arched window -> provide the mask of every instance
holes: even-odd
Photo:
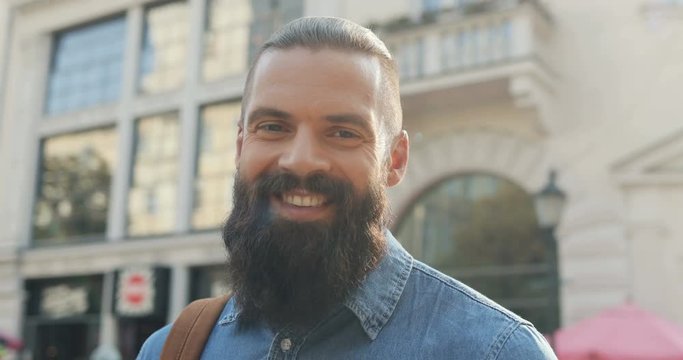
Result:
[[[451,177],[437,184],[420,196],[400,221],[397,233],[398,238],[407,245],[418,259],[463,282],[534,323],[541,332],[548,332],[554,328],[557,315],[557,294],[553,294],[552,274],[548,261],[548,249],[540,237],[532,197],[523,189],[510,181],[497,176],[480,173],[472,173]]]

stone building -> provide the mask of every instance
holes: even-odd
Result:
[[[562,0],[324,0],[187,0],[181,1],[5,0],[0,9],[0,330],[24,338],[27,356],[85,358],[98,344],[113,344],[129,359],[149,333],[172,319],[189,300],[226,291],[221,266],[226,259],[218,229],[231,204],[235,130],[246,69],[259,45],[284,22],[305,15],[342,16],[373,28],[387,43],[400,64],[405,125],[411,136],[411,161],[405,181],[389,193],[395,218],[391,229],[415,257],[440,268],[530,319],[544,332],[575,322],[609,306],[631,301],[683,325],[683,131],[683,0],[566,1]],[[540,236],[532,197],[544,186],[551,170],[559,172],[558,185],[567,194],[567,204],[556,232],[558,264],[552,262],[547,241]],[[551,282],[555,268],[559,273],[559,294]]]

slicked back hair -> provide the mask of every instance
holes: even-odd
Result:
[[[299,47],[313,50],[326,49],[356,52],[374,57],[379,60],[382,73],[379,105],[382,128],[390,138],[396,137],[402,128],[402,113],[399,90],[399,77],[396,63],[384,43],[370,30],[348,20],[334,17],[303,17],[295,20],[287,24],[274,34],[270,38],[261,48],[250,67],[245,84],[240,122],[243,126],[246,117],[245,110],[251,94],[254,73],[260,57],[266,52],[274,49],[285,50]]]

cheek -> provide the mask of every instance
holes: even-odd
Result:
[[[379,164],[377,157],[373,154],[366,152],[353,156],[347,155],[343,157],[343,171],[345,175],[353,184],[355,188],[360,190],[365,191],[371,182],[381,176],[383,164]]]
[[[243,180],[253,180],[268,169],[274,161],[275,157],[273,153],[273,150],[263,146],[256,146],[256,144],[250,144],[245,141],[240,158],[237,165],[238,165],[240,175]]]

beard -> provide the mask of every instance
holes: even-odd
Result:
[[[264,321],[273,328],[285,326],[310,327],[319,321],[347,298],[351,292],[361,284],[367,274],[377,266],[386,249],[384,234],[387,206],[385,190],[379,180],[371,181],[365,194],[356,196],[351,183],[318,173],[303,179],[289,173],[264,174],[251,185],[241,180],[239,174],[235,176],[233,210],[223,227],[223,237],[229,256],[227,270],[239,312],[238,322],[241,327]],[[281,198],[282,194],[295,189],[302,189],[325,196],[327,206],[333,206],[334,216],[330,221],[297,222],[278,217],[271,208],[271,198]]]

